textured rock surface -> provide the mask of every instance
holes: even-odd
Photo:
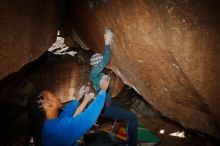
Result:
[[[50,47],[55,40],[57,31],[59,26],[63,8],[65,2],[61,0],[55,0],[52,4],[52,2],[48,0],[44,1],[26,0],[12,1],[8,1],[0,0],[0,22],[1,26],[0,31],[0,42],[1,46],[0,65],[0,79],[11,73],[18,71],[22,66],[35,59],[38,57]]]
[[[89,77],[90,66],[88,62],[91,55],[91,51],[87,51],[83,50],[85,51],[80,52],[73,57],[69,55],[61,56],[59,56],[48,53],[44,55],[44,59],[40,62],[40,64],[32,70],[28,78],[33,83],[37,89],[38,90],[42,90],[46,89],[50,90],[63,100],[68,100],[66,99],[73,96],[71,95],[77,96],[79,90],[82,85],[88,85],[92,88],[90,89],[93,90],[92,84],[91,83]],[[112,91],[113,96],[117,96],[118,94],[121,90],[123,86],[123,83],[115,74],[108,70],[104,71],[111,76],[111,85]]]
[[[220,126],[220,105],[218,98],[220,94],[220,80],[219,76],[220,70],[220,46],[219,42],[220,36],[220,3],[216,0],[206,1],[208,0],[195,0],[191,1],[187,0],[182,1],[168,0],[154,0],[144,1],[140,0],[96,1],[91,0],[87,1],[75,0],[77,1],[69,1],[65,17],[63,21],[63,28],[68,37],[73,36],[85,48],[89,48],[98,52],[103,52],[103,31],[105,27],[110,27],[114,30],[115,36],[112,53],[112,59],[110,67],[125,83],[132,87],[152,105],[164,115],[180,123],[185,127],[209,134],[220,138],[220,134],[219,130]]]

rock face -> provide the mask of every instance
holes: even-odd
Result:
[[[18,71],[22,66],[35,59],[38,57],[50,47],[55,40],[59,24],[60,24],[64,3],[65,2],[61,0],[57,0],[52,3],[48,0],[44,1],[27,0],[13,1],[6,1],[2,0],[0,3],[0,22],[1,26],[0,31],[0,42],[1,46],[0,65],[0,79],[11,73]]]
[[[73,57],[69,55],[60,56],[58,55],[54,55],[50,53],[45,53],[41,60],[38,64],[29,74],[26,78],[34,84],[35,88],[39,91],[44,90],[46,89],[51,91],[63,101],[68,100],[68,98],[73,98],[73,95],[78,97],[78,92],[81,86],[86,85],[86,86],[90,86],[91,91],[95,92],[89,78],[90,66],[88,62],[92,52],[83,50],[84,51],[82,51],[78,53]],[[111,82],[110,86],[112,89],[112,93],[113,97],[117,96],[121,90],[124,84],[123,83],[116,75],[109,70],[105,69],[105,73],[110,75],[111,77]]]
[[[146,1],[138,0],[98,1],[92,0],[86,1],[76,0],[74,1],[68,0],[64,15],[62,27],[67,36],[73,38],[81,44],[85,48],[89,48],[98,52],[103,52],[103,30],[107,27],[112,28],[115,35],[114,42],[112,46],[112,55],[110,68],[128,85],[135,89],[141,95],[152,105],[164,115],[180,123],[185,127],[220,138],[220,105],[218,98],[220,94],[220,77],[218,76],[220,72],[220,45],[219,41],[220,37],[220,3],[216,0],[206,1],[208,0],[195,0],[191,1],[187,0],[182,1],[168,0],[163,1],[159,0],[152,0]]]

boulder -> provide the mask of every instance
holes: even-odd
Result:
[[[208,0],[196,0],[192,1],[186,0],[182,1],[168,0],[163,1],[159,0],[155,0],[141,1],[143,0],[110,1],[106,0],[100,1],[91,0],[87,1],[76,0],[74,1],[67,1],[69,6],[65,9],[64,16],[62,23],[62,29],[83,47],[86,49],[90,49],[96,52],[103,52],[103,34],[105,28],[111,28],[115,35],[111,53],[112,57],[110,67],[116,75],[120,77],[124,83],[135,89],[148,102],[165,116],[180,123],[184,127],[220,138],[220,110],[218,98],[220,94],[220,77],[218,76],[220,72],[220,45],[219,41],[220,37],[220,3],[216,0],[206,1]]]

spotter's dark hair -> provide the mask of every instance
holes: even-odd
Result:
[[[33,138],[34,144],[34,146],[42,146],[41,137],[42,130],[45,117],[45,113],[43,109],[43,102],[40,101],[43,101],[45,97],[40,93],[41,94],[35,94],[29,97],[28,100],[27,108],[28,112],[28,124],[26,132],[25,140],[24,141],[24,145],[26,146],[30,146],[30,139]]]

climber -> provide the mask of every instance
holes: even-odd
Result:
[[[67,105],[59,114],[59,111],[62,106],[61,100],[54,95],[54,94],[49,91],[45,91],[41,92],[38,96],[31,97],[29,101],[28,108],[28,114],[30,126],[29,134],[26,138],[25,145],[29,146],[28,142],[30,141],[30,137],[33,137],[35,146],[42,146],[40,145],[49,146],[68,146],[77,145],[77,140],[92,127],[94,123],[97,119],[103,108],[106,96],[106,91],[109,85],[110,77],[104,76],[100,83],[100,90],[97,96],[91,104],[83,111],[87,104],[94,98],[94,94],[83,91],[85,94],[83,101],[78,108],[79,103],[78,99],[74,100]]]
[[[112,103],[111,99],[112,97],[110,88],[109,90],[108,88],[106,96],[106,100],[105,105],[101,114],[105,117],[111,118],[117,120],[123,120],[127,121],[128,127],[128,146],[136,146],[137,144],[137,118],[135,114],[130,111],[119,106],[114,103]],[[104,50],[104,56],[101,54],[97,53],[93,55],[92,56],[90,59],[90,64],[92,67],[92,69],[89,75],[92,82],[96,91],[99,92],[100,90],[99,82],[104,75],[103,70],[110,60],[110,45],[112,44],[113,38],[113,34],[111,30],[110,29],[106,29],[105,31],[104,38],[105,47],[104,45],[105,52]]]

